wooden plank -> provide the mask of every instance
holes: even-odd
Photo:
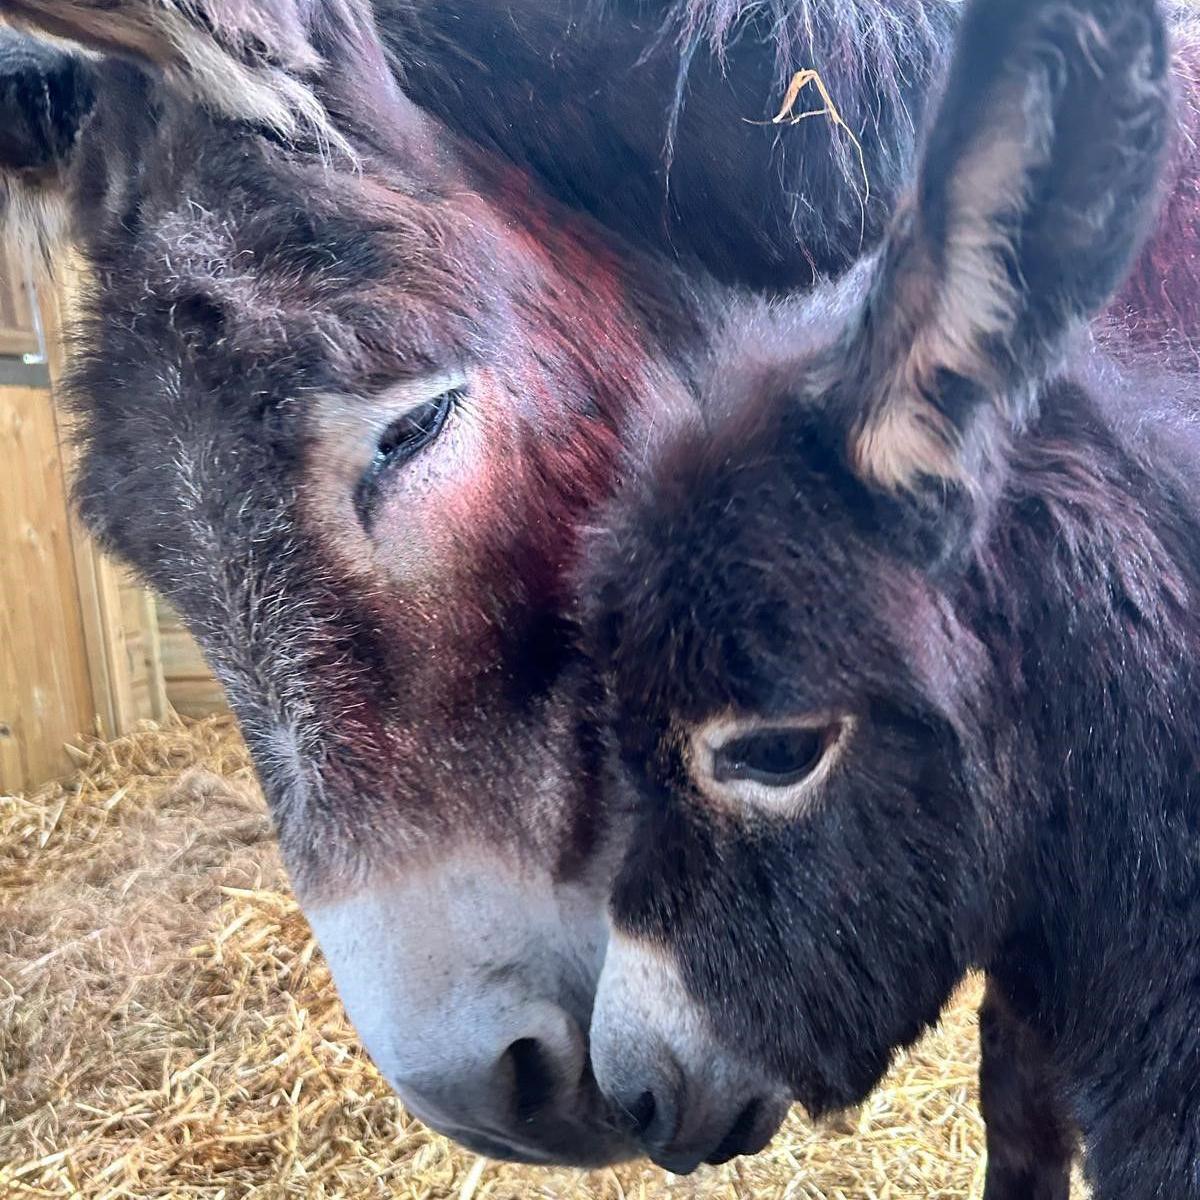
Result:
[[[161,720],[168,712],[161,658],[161,647],[158,635],[155,597],[122,566],[115,564],[114,574],[118,584],[120,603],[119,621],[126,656],[128,660],[129,682],[135,719],[149,718]]]
[[[0,354],[16,356],[40,353],[39,325],[28,270],[18,262],[10,248],[0,246]]]
[[[138,588],[143,608],[143,625],[146,641],[145,659],[147,672],[150,715],[153,719],[161,721],[167,717],[170,707],[167,695],[158,618],[156,595],[148,589]]]
[[[18,357],[30,354],[37,354],[39,350],[37,337],[23,330],[0,327],[0,355],[14,356]]]
[[[5,450],[0,470],[0,640],[0,791],[21,790],[65,772],[71,766],[62,746],[92,725],[92,690],[82,622],[76,601],[75,570],[65,481],[50,393],[42,387],[0,387],[0,444]]]

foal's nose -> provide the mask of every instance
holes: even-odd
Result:
[[[714,1036],[706,1015],[689,995],[671,959],[663,951],[619,934],[611,938],[593,1013],[591,1057],[598,1084],[625,1121],[629,1134],[653,1161],[676,1174],[687,1174],[702,1163],[719,1164],[738,1155],[758,1153],[770,1140],[786,1116],[789,1105],[788,1090],[777,1080],[766,1077],[754,1064],[741,1061],[736,1048],[723,1045]]]
[[[606,1040],[598,1045],[596,1070],[603,1088],[625,1120],[630,1134],[655,1163],[676,1174],[688,1174],[702,1163],[721,1164],[736,1156],[754,1154],[766,1146],[789,1110],[786,1096],[777,1088],[748,1077],[722,1055],[715,1045],[709,1047],[704,1063],[687,1070],[681,1066],[670,1050],[647,1035],[638,1041],[614,1047]]]
[[[586,1038],[576,1021],[561,1007],[546,1001],[527,1003],[517,1012],[486,1020],[461,1022],[448,1013],[438,1062],[418,1053],[421,1064],[416,1070],[401,1062],[390,1080],[410,1110],[427,1123],[489,1157],[541,1161],[558,1160],[568,1148],[563,1142],[571,1117],[585,1117],[596,1109],[599,1098],[588,1066]]]

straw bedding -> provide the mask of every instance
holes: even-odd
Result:
[[[836,1198],[977,1197],[982,1194],[982,1127],[975,1102],[977,984],[968,985],[938,1030],[898,1062],[886,1084],[855,1117],[818,1131],[797,1111],[766,1154],[680,1180],[642,1163],[591,1173],[494,1164],[460,1151],[407,1116],[366,1060],[343,1013],[318,950],[287,888],[245,749],[229,717],[141,730],[116,742],[89,744],[77,753],[78,775],[26,797],[0,798],[0,1197],[315,1198],[638,1200],[672,1197]]]

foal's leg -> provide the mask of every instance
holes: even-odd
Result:
[[[989,983],[980,1012],[981,1068],[981,1106],[986,1125],[988,1158],[984,1200],[1068,1200],[1071,1163],[1075,1147],[1075,1131],[1058,1101],[1043,1047],[1011,1010],[993,983]]]

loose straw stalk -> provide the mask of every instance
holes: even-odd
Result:
[[[787,125],[794,126],[813,118],[825,118],[848,138],[856,153],[865,188],[859,198],[865,234],[866,207],[871,197],[871,187],[863,148],[859,138],[844,120],[821,75],[815,68],[805,68],[797,71],[792,75],[778,111],[770,121],[748,121],[752,125]],[[795,111],[801,92],[808,87],[815,89],[821,101],[822,107],[799,112]]]

